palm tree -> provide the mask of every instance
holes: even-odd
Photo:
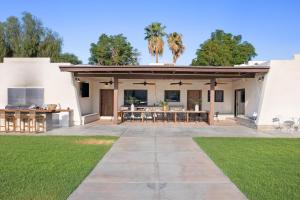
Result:
[[[155,22],[145,27],[145,40],[149,41],[148,42],[148,48],[149,52],[152,56],[156,56],[156,63],[158,63],[158,55],[162,55],[163,53],[163,49],[164,43],[163,38],[166,34],[164,30],[165,30],[166,27],[161,24],[162,23]]]
[[[173,55],[173,62],[175,65],[178,58],[179,58],[182,53],[183,55],[184,49],[185,51],[185,46],[183,44],[182,39],[182,35],[176,32],[174,32],[168,35],[168,44],[169,48],[171,51]]]

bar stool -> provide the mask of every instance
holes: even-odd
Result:
[[[30,111],[29,111],[28,115],[27,113],[25,114],[21,114],[20,121],[20,126],[21,132],[25,132],[27,127],[29,133],[37,131],[36,130],[35,121],[35,117],[36,115],[34,110]],[[23,124],[23,129],[22,127]]]
[[[15,132],[16,130],[16,118],[14,114],[12,114],[6,113],[5,116],[5,124],[6,132]],[[12,130],[10,129],[11,127],[12,129]]]
[[[20,119],[21,113],[18,109],[17,112],[16,110],[14,114],[15,118],[15,132],[19,131],[20,133],[21,131],[21,123]]]
[[[5,115],[5,111],[0,111],[0,132],[6,132],[6,126]]]
[[[36,115],[35,120],[35,125],[36,133],[46,132],[45,131],[45,116],[43,115]],[[42,132],[41,130],[42,128]]]
[[[33,127],[29,125],[33,124],[33,120],[34,119],[30,118],[30,114],[26,113],[22,113],[20,116],[20,132],[24,132],[23,133],[26,131],[26,127],[29,133],[30,132],[30,128],[31,128]]]

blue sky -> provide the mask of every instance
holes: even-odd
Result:
[[[224,31],[242,35],[244,40],[251,42],[255,46],[258,55],[254,60],[285,59],[289,59],[296,53],[300,53],[300,1],[296,0],[211,0],[204,1],[198,0],[173,1],[169,0],[160,1],[156,0],[147,1],[137,0],[130,0],[126,1],[116,0],[99,1],[93,0],[42,0],[0,0],[1,4],[0,21],[4,21],[9,15],[20,16],[23,11],[27,11],[41,19],[44,25],[59,33],[64,42],[63,51],[75,53],[84,63],[88,62],[90,43],[96,42],[101,33],[114,34],[123,33],[133,45],[141,53],[140,60],[140,64],[147,64],[151,62],[155,62],[155,58],[150,56],[147,49],[147,43],[144,39],[144,27],[155,21],[161,22],[167,26],[166,32],[171,32],[176,31],[182,34],[186,48],[185,52],[179,59],[177,63],[186,65],[190,64],[195,55],[196,50],[200,44],[210,37],[210,33],[217,29],[223,29]],[[171,55],[166,44],[165,44],[165,52],[159,61],[171,62]]]

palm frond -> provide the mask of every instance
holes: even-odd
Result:
[[[182,55],[185,49],[185,48],[184,44],[183,46],[182,35],[176,32],[174,32],[168,35],[168,44],[169,48],[171,51],[173,55],[173,62],[176,63],[177,59]]]

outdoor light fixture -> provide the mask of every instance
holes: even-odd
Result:
[[[79,83],[80,81],[81,80],[77,77],[75,77],[75,81]]]
[[[258,81],[262,82],[263,80],[264,82],[264,76],[260,76],[258,79]]]

